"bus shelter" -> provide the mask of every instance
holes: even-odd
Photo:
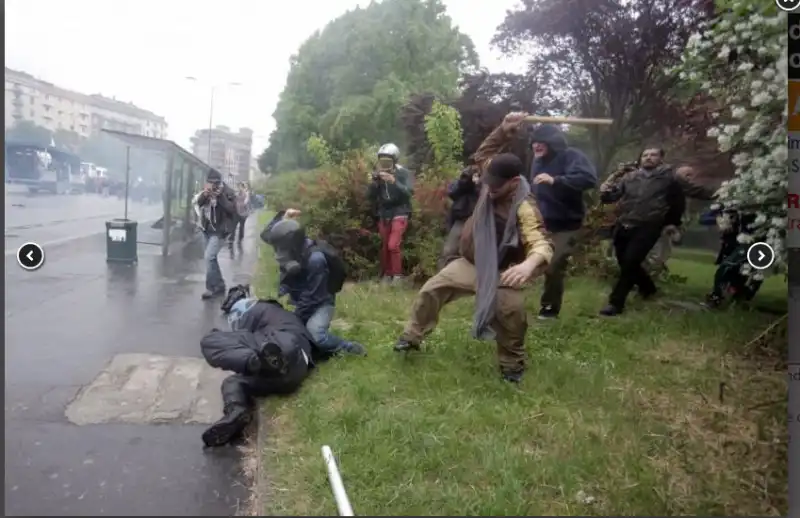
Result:
[[[119,140],[128,147],[129,152],[134,151],[138,160],[130,160],[126,168],[125,183],[128,191],[138,183],[149,181],[161,184],[161,197],[163,205],[163,217],[152,227],[161,230],[160,243],[148,242],[144,244],[160,245],[162,256],[168,256],[171,245],[192,240],[196,231],[196,215],[192,202],[193,196],[201,189],[210,168],[205,162],[172,141],[113,130],[104,129],[103,132]]]

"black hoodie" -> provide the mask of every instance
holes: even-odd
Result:
[[[568,147],[566,137],[558,127],[551,125],[541,125],[532,132],[530,143],[544,143],[549,147],[548,155],[532,160],[530,178],[532,190],[548,231],[555,232],[576,230],[581,227],[585,214],[585,208],[583,200],[583,192],[596,186],[597,176],[594,166],[580,150]],[[554,177],[553,185],[533,183],[535,177],[544,173]]]

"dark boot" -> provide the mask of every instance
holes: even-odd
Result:
[[[503,380],[512,383],[517,384],[521,382],[523,375],[523,371],[502,370],[501,373]]]
[[[420,350],[419,344],[412,343],[406,340],[399,339],[394,346],[394,350],[398,352],[403,352],[413,350]]]
[[[600,316],[610,317],[614,317],[619,315],[624,311],[616,306],[609,304],[599,311]]]
[[[224,416],[218,421],[212,425],[203,433],[202,438],[206,447],[216,447],[225,445],[240,437],[253,418],[250,409],[240,404],[225,405],[224,412]]]

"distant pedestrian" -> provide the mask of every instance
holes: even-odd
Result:
[[[236,233],[236,239],[239,244],[242,242],[244,235],[246,221],[251,211],[251,194],[249,188],[245,182],[240,182],[236,195],[236,208],[238,217],[237,222],[238,233]]]

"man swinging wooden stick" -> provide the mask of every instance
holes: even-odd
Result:
[[[472,216],[465,222],[460,242],[460,257],[449,263],[422,287],[417,296],[404,330],[393,347],[397,351],[408,351],[420,348],[422,341],[435,327],[441,310],[447,303],[465,296],[475,295],[475,307],[472,334],[476,339],[496,341],[498,366],[504,380],[514,383],[520,382],[528,360],[524,345],[527,323],[522,286],[544,271],[552,261],[553,247],[537,204],[533,199],[527,173],[519,157],[507,152],[528,114],[516,112],[507,115],[501,124],[486,138],[472,158],[481,175],[481,192]]]
[[[542,320],[557,318],[561,310],[565,285],[565,277],[569,258],[578,238],[585,217],[584,192],[597,186],[597,174],[594,166],[584,153],[577,149],[568,146],[566,137],[558,125],[565,124],[594,125],[610,125],[613,121],[608,119],[538,116],[516,112],[508,115],[505,122],[516,121],[518,127],[525,122],[541,123],[529,133],[527,148],[532,157],[530,168],[525,175],[531,185],[531,190],[554,248],[553,258],[545,274],[544,285],[538,318]],[[512,132],[494,131],[475,155],[496,153],[493,146],[500,151],[510,148],[516,136]]]

